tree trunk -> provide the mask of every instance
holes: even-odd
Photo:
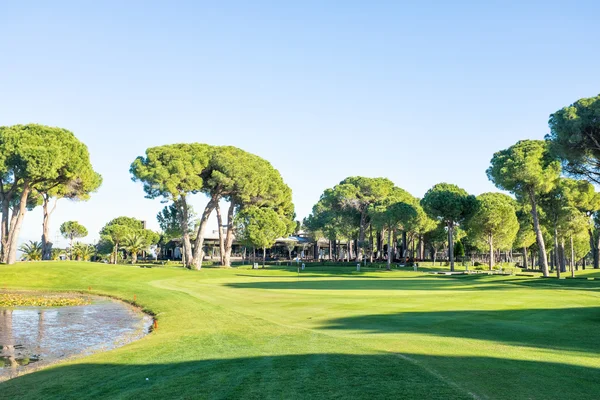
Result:
[[[591,227],[588,231],[590,246],[590,250],[592,254],[594,268],[599,265],[598,248],[597,243],[594,237],[594,231]]]
[[[132,252],[131,255],[131,263],[136,265],[138,256],[137,252]]]
[[[2,193],[2,220],[0,233],[1,237],[1,246],[0,250],[1,260],[2,263],[6,263],[8,259],[9,236],[10,224],[10,203],[12,199],[12,193],[5,193],[1,185],[0,186],[0,190]]]
[[[49,207],[50,198],[47,194],[43,194],[43,223],[42,246],[42,260],[50,260],[52,256],[52,251],[53,243],[51,242],[50,233],[49,221],[51,215],[56,208],[58,198],[54,200],[54,205],[51,210]]]
[[[557,232],[556,224],[555,222],[554,229],[554,258],[553,256],[554,263],[556,270],[557,278],[560,278],[561,269],[560,265],[558,261],[558,257],[559,257]]]
[[[596,269],[600,269],[600,232],[599,232],[597,237],[596,242],[597,243],[595,249],[596,249],[595,254],[594,260],[594,264],[593,268]]]
[[[571,277],[575,278],[575,258],[573,242],[573,237],[571,234],[570,238],[571,256],[570,263],[571,273]]]
[[[219,246],[220,252],[219,257],[220,255],[220,264],[224,266],[225,245],[224,241],[223,228],[223,221],[220,207],[218,203],[217,203],[215,207],[217,217],[218,227]]]
[[[361,212],[358,242],[356,248],[356,262],[360,262],[363,251],[365,237],[366,213],[366,208],[361,211]]]
[[[397,247],[397,231],[396,229],[392,229],[392,243],[389,243],[388,246],[391,246],[392,256],[392,261],[395,261],[396,259]]]
[[[114,244],[113,254],[113,264],[117,265],[118,255],[118,242],[117,240]]]
[[[403,230],[402,233],[402,252],[401,257],[404,258],[404,263],[406,266],[407,262],[408,248],[407,234],[406,230]]]
[[[528,268],[528,264],[527,247],[523,247],[523,266],[526,271]]]
[[[392,254],[392,248],[391,244],[392,236],[392,229],[388,229],[388,249],[387,266],[387,270],[391,270]]]
[[[493,270],[494,264],[494,255],[493,250],[494,252],[493,243],[493,238],[492,234],[489,234],[488,240],[490,257],[489,269],[492,270]]]
[[[539,222],[536,200],[534,194],[530,189],[529,194],[530,202],[532,206],[531,213],[533,219],[534,229],[539,250],[539,260],[542,271],[544,277],[548,277],[548,266],[547,259],[546,250],[542,233]]]
[[[174,202],[178,210],[180,227],[182,234],[182,262],[185,268],[192,268],[193,262],[192,264],[193,256],[191,242],[189,231],[189,208],[187,204],[186,198],[183,194],[179,199]]]
[[[197,232],[197,234],[194,246],[193,259],[193,264],[196,270],[202,269],[202,263],[204,256],[204,249],[203,251],[205,231],[208,220],[214,209],[217,203],[217,199],[213,197],[207,204],[203,212]]]
[[[9,239],[8,243],[9,249],[7,261],[7,264],[14,264],[16,261],[16,257],[19,233],[21,228],[24,216],[27,210],[26,206],[28,197],[30,191],[29,184],[25,183],[20,199],[18,213],[14,221],[14,225],[11,223],[9,234]],[[13,210],[13,217],[15,212],[17,210]]]
[[[448,254],[450,262],[450,269],[453,273],[454,269],[454,260],[453,247],[454,249],[453,240],[453,232],[454,224],[451,220],[451,222],[448,222]]]
[[[262,266],[263,270],[265,267],[266,253],[266,249],[267,248],[263,247],[263,261]]]
[[[566,260],[565,243],[564,238],[561,238],[560,247],[560,264],[561,272],[566,272]]]
[[[225,254],[223,260],[223,266],[227,267],[231,266],[231,256],[233,241],[234,219],[235,201],[231,200],[227,216],[227,229],[225,243]]]
[[[348,242],[348,260],[350,263],[350,259],[353,258],[353,240],[349,239]]]
[[[332,242],[333,241],[329,240],[329,252],[328,250],[329,258],[330,263],[333,259],[333,255]],[[335,241],[334,242],[335,244]]]

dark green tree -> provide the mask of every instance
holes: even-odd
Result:
[[[475,211],[468,224],[468,233],[471,239],[471,242],[480,248],[486,248],[489,252],[490,261],[489,265],[490,271],[494,267],[494,249],[510,249],[514,243],[519,227],[519,223],[516,214],[515,205],[515,200],[505,194],[499,193],[483,193],[477,197],[477,206]]]
[[[87,229],[76,221],[66,221],[60,226],[60,230],[61,234],[64,238],[69,239],[69,247],[71,255],[71,260],[73,256],[73,240],[75,239],[84,237],[88,235]]]
[[[147,199],[161,198],[165,201],[171,201],[178,217],[182,239],[184,265],[189,268],[201,268],[202,250],[205,229],[210,215],[219,201],[215,198],[211,198],[201,217],[194,251],[192,248],[189,229],[190,215],[189,197],[205,189],[205,177],[208,173],[208,166],[213,154],[213,147],[203,144],[175,144],[148,148],[145,157],[140,156],[131,164],[130,171],[133,180],[142,182]],[[193,251],[199,253],[194,255]]]
[[[267,207],[261,207],[251,206],[242,209],[236,216],[237,229],[236,230],[239,240],[252,246],[263,250],[263,268],[264,268],[266,256],[266,249],[272,247],[275,243],[277,238],[286,237],[294,231],[295,227],[295,221],[284,214],[277,213],[274,209]]]
[[[565,171],[576,176],[584,177],[600,185],[600,95],[590,98],[583,98],[568,106],[552,114],[549,119],[550,133],[547,137],[552,143],[552,149],[562,160]]]
[[[524,199],[530,203],[533,222],[539,253],[540,263],[544,276],[548,276],[548,265],[545,245],[538,212],[538,201],[539,197],[551,191],[555,186],[561,171],[560,163],[550,151],[548,143],[540,140],[522,140],[507,149],[495,153],[491,161],[491,165],[487,171],[488,178],[500,189],[509,191],[516,195],[518,200]]]
[[[114,265],[118,260],[118,251],[126,240],[137,232],[143,230],[143,222],[134,218],[122,216],[123,217],[118,217],[110,221],[101,229],[100,234],[102,240],[110,241],[113,245],[111,258]]]
[[[454,271],[454,254],[453,250],[454,244],[454,230],[456,225],[465,222],[474,211],[476,206],[476,201],[475,196],[470,195],[464,190],[453,184],[441,183],[432,187],[425,195],[421,201],[423,208],[431,217],[439,220],[447,227],[448,241],[448,247],[451,271]]]
[[[26,212],[31,202],[32,193],[38,188],[44,188],[48,190],[68,183],[76,179],[82,171],[91,170],[88,149],[72,133],[64,129],[33,124],[0,127],[0,199],[2,218],[0,229],[1,241],[1,261],[10,264],[16,262],[16,254],[19,232]]]

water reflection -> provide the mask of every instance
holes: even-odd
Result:
[[[29,369],[51,363],[72,356],[89,354],[93,352],[115,348],[142,337],[147,332],[152,320],[149,317],[122,303],[97,298],[92,305],[51,308],[27,307],[11,309],[0,309],[0,381],[14,377]]]

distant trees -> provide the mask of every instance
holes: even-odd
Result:
[[[454,240],[453,236],[455,227],[459,223],[466,221],[475,209],[476,205],[476,200],[474,196],[470,195],[464,190],[453,184],[441,183],[431,188],[425,195],[421,201],[421,205],[430,216],[439,220],[446,226],[448,235],[448,251],[451,271],[454,271],[454,250],[453,252]]]
[[[519,229],[519,224],[514,205],[515,201],[507,195],[499,193],[484,193],[477,197],[477,203],[475,211],[468,223],[468,231],[473,243],[489,250],[489,268],[493,270],[494,262],[494,251],[496,248],[501,249],[511,249]]]
[[[86,237],[88,233],[87,229],[76,221],[65,221],[60,227],[61,235],[65,238],[69,240],[69,247],[71,256],[71,260],[73,257],[73,243],[74,239]]]
[[[92,257],[96,251],[96,248],[92,245],[87,244],[79,242],[75,242],[72,247],[71,252],[77,261],[89,261]]]
[[[600,268],[600,196],[590,182],[600,183],[600,96],[581,99],[551,115],[549,121],[550,133],[545,140],[523,140],[494,154],[486,174],[498,188],[512,193],[515,199],[500,193],[485,193],[475,197],[453,184],[441,183],[434,186],[419,200],[386,178],[351,176],[325,190],[302,225],[313,240],[329,239],[330,259],[360,260],[386,257],[389,270],[395,257],[408,260],[424,258],[426,247],[435,261],[438,252],[445,252],[452,271],[455,256],[463,254],[461,247],[473,256],[482,251],[489,253],[489,267],[493,269],[500,250],[507,250],[506,259],[512,259],[513,248],[522,253],[523,267],[529,267],[528,251],[534,268],[536,253],[544,277],[549,275],[549,255],[558,276],[570,268],[573,275],[577,260],[584,262],[591,249],[594,268]],[[169,203],[156,215],[165,240],[181,236],[183,262],[187,268],[201,268],[206,227],[213,211],[217,217],[221,265],[230,266],[234,239],[263,250],[263,257],[276,238],[298,231],[290,189],[275,168],[264,159],[232,146],[214,146],[198,143],[180,143],[149,148],[130,165],[132,180],[142,183],[147,197]],[[50,259],[58,256],[50,239],[49,221],[58,199],[85,200],[102,184],[102,178],[92,167],[86,146],[65,129],[32,124],[0,127],[0,263],[15,263],[19,231],[26,212],[38,206],[43,207],[42,242],[38,256],[38,242],[32,242],[22,248],[28,259]],[[99,243],[93,248],[73,241],[88,234],[87,230],[75,221],[66,221],[60,231],[70,242],[71,257],[86,260],[91,253],[110,254],[112,263],[125,251],[136,263],[138,255],[160,240],[157,234],[144,228],[139,220],[119,216],[103,226]],[[198,194],[206,196],[207,202],[198,218],[190,204],[190,197]],[[287,246],[290,257],[296,243],[290,241]]]
[[[388,269],[396,253],[397,233],[402,232],[402,257],[409,253],[407,240],[411,240],[414,248],[415,241],[420,239],[420,247],[424,247],[424,234],[436,226],[435,222],[428,217],[420,205],[418,200],[404,190],[395,186],[388,179],[382,178],[349,177],[330,189],[326,189],[308,217],[304,221],[304,226],[317,237],[319,232],[330,241],[330,248],[338,249],[337,243],[340,239],[346,241],[346,258],[349,262],[353,252],[353,242],[357,242],[356,261],[368,256],[381,256],[386,234],[387,236],[387,251]]]
[[[272,247],[275,243],[276,239],[280,237],[286,237],[294,231],[296,225],[294,221],[287,216],[279,213],[270,208],[252,207],[243,208],[236,216],[237,228],[237,233],[240,241],[250,244],[254,247],[259,248],[263,250],[263,267],[264,267],[266,255],[266,249]]]
[[[356,261],[360,261],[364,255],[364,251],[367,246],[365,240],[366,232],[370,222],[370,212],[375,205],[383,201],[392,194],[395,185],[389,179],[385,178],[349,177],[342,181],[333,188],[332,192],[338,209],[354,214],[354,219],[358,220],[358,248],[356,254]]]
[[[35,199],[36,191],[46,200],[59,195],[59,188],[90,174],[92,170],[87,147],[70,132],[64,129],[34,124],[0,127],[0,202],[2,217],[0,228],[1,243],[0,258],[3,263],[13,264],[16,260],[17,240],[26,211],[38,205],[39,201]],[[48,236],[46,231],[43,240],[45,244],[45,256],[49,253]],[[45,225],[50,214],[45,214]]]
[[[101,241],[103,252],[110,250],[112,263],[116,264],[119,258],[118,253],[119,249],[123,249],[129,253],[133,263],[137,262],[137,257],[140,252],[147,251],[150,246],[157,243],[160,237],[156,232],[144,228],[143,222],[134,218],[122,216],[109,221],[100,231]]]
[[[138,257],[140,253],[149,251],[150,245],[158,243],[158,234],[149,230],[145,229],[139,229],[132,232],[125,237],[122,243],[122,247],[131,257],[131,263],[136,264]]]

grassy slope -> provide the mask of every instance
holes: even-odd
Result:
[[[82,263],[39,263],[0,267],[0,287],[58,290],[86,290],[90,285],[93,292],[131,299],[137,294],[137,302],[159,314],[159,329],[146,338],[117,350],[66,363],[0,384],[0,398],[138,398],[142,396],[189,398],[352,398],[500,398],[504,399],[597,398],[600,387],[600,346],[596,337],[600,326],[600,281],[571,280],[560,281],[535,278],[478,276],[468,277],[432,276],[405,271],[353,273],[351,268],[309,269],[298,278],[294,270],[206,269],[199,273],[172,268],[143,268]],[[585,274],[598,277],[597,271],[587,270]]]

